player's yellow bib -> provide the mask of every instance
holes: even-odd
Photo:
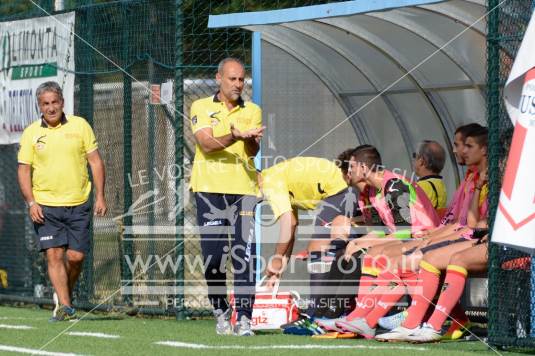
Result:
[[[289,160],[282,162],[262,171],[262,191],[265,197],[271,205],[275,218],[286,212],[296,209],[310,210],[315,209],[320,201],[341,191],[347,187],[347,184],[343,178],[341,170],[332,162],[326,159],[313,157],[296,157]]]

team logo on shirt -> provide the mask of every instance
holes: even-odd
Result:
[[[45,135],[38,137],[36,141],[35,148],[38,150],[43,150],[45,147],[45,143],[46,143],[43,139],[47,136]]]
[[[195,116],[193,116],[191,120],[193,125],[196,125],[198,121],[196,114]]]
[[[219,111],[215,112],[208,112],[209,117],[212,119],[211,122],[211,126],[215,126],[219,124],[220,120],[216,115],[220,113],[222,111]]]

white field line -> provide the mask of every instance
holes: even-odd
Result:
[[[35,355],[52,356],[81,356],[81,354],[69,353],[56,352],[42,351],[43,350],[24,348],[6,345],[0,345],[0,351],[14,352],[19,353]]]
[[[99,338],[116,339],[120,338],[120,336],[116,335],[102,333],[94,332],[68,332],[65,334],[73,336],[80,336],[95,337]]]
[[[34,327],[25,325],[14,325],[4,324],[0,324],[0,330],[1,328],[6,329],[10,329],[27,330],[34,329]]]
[[[201,344],[172,341],[162,341],[154,343],[158,345],[169,346],[179,348],[196,349],[233,350],[253,350],[276,349],[332,349],[358,349],[381,350],[400,350],[423,351],[428,351],[428,349],[422,347],[400,346],[385,346],[363,345],[359,344],[355,345],[312,345],[308,344],[292,345],[273,345],[251,346],[227,345],[216,346]]]

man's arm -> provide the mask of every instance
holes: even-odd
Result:
[[[31,169],[31,165],[19,163],[18,168],[18,180],[21,191],[23,196],[25,200],[29,206],[29,214],[32,221],[41,224],[44,222],[44,216],[41,207],[36,203],[33,195],[32,186]]]
[[[97,149],[87,154],[87,159],[90,166],[93,177],[93,180],[95,188],[95,194],[96,200],[94,209],[95,215],[103,216],[107,213],[107,208],[105,198],[105,169],[104,164]]]
[[[475,188],[474,192],[467,215],[467,226],[471,228],[477,227],[480,220],[485,220],[480,215],[479,203],[481,194],[481,190],[484,188],[487,183],[487,173],[483,172],[480,176],[477,182],[475,182]]]
[[[293,211],[287,211],[281,215],[279,219],[280,227],[280,235],[275,250],[275,252],[271,260],[267,270],[267,275],[271,276],[275,275],[280,276],[285,266],[286,262],[292,253],[295,236],[295,232],[297,224],[297,219]]]
[[[222,136],[214,137],[212,128],[204,128],[195,132],[194,136],[201,149],[205,153],[213,153],[224,149],[228,147],[237,141],[237,140],[232,133]]]
[[[231,133],[218,137],[214,137],[212,128],[203,128],[196,131],[194,135],[196,140],[204,153],[212,153],[223,150],[241,139],[245,141],[247,155],[248,154],[253,151],[256,146],[256,150],[253,156],[258,152],[259,145],[259,141],[263,131],[264,127],[249,130],[242,133],[237,129],[231,125]]]

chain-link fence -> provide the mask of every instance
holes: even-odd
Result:
[[[208,305],[201,265],[184,264],[200,256],[200,246],[189,228],[195,225],[195,207],[187,189],[194,145],[187,117],[193,100],[213,94],[217,88],[214,77],[218,62],[228,56],[241,57],[249,68],[251,40],[249,32],[239,29],[212,30],[207,28],[208,15],[319,4],[324,1],[266,1],[253,3],[245,1],[137,0],[116,2],[96,1],[64,1],[64,11],[54,12],[54,1],[43,0],[26,2],[5,2],[0,5],[0,22],[51,15],[75,10],[76,37],[60,39],[74,41],[75,77],[74,112],[87,119],[94,129],[107,170],[106,194],[109,212],[106,218],[95,218],[92,225],[92,247],[75,293],[75,305],[90,308],[100,303],[102,308],[136,307],[147,313],[171,313],[197,315]],[[33,229],[17,185],[16,172],[17,144],[0,146],[0,268],[7,272],[9,286],[0,290],[0,298],[40,303],[49,303],[52,291],[43,258],[36,248]],[[244,92],[244,99],[251,99],[250,84]]]
[[[167,313],[183,312],[196,315],[207,305],[201,268],[184,268],[185,259],[201,255],[198,243],[188,229],[195,224],[194,206],[187,190],[194,146],[187,116],[193,100],[213,94],[216,88],[214,77],[218,61],[230,55],[242,58],[246,64],[250,63],[250,33],[239,29],[207,29],[208,15],[319,4],[325,1],[279,1],[151,0],[106,2],[65,0],[65,11],[76,11],[75,64],[75,95],[74,112],[86,118],[94,128],[107,169],[106,194],[110,212],[106,218],[95,218],[93,224],[93,246],[75,295],[79,305],[142,306],[146,312]],[[33,231],[16,180],[16,144],[0,145],[0,269],[7,270],[9,286],[0,290],[1,299],[46,302],[51,292],[42,257],[36,250]],[[499,194],[499,165],[507,150],[502,143],[513,133],[502,102],[502,90],[532,11],[532,0],[505,1],[489,0],[489,9],[497,8],[488,16],[488,111],[490,134],[490,196],[493,217]],[[490,341],[498,345],[533,346],[527,305],[531,305],[529,256],[514,250],[491,245],[490,258]],[[53,0],[31,2],[13,1],[0,4],[0,21],[44,16],[53,11]],[[166,103],[151,95],[153,86],[157,89]],[[250,85],[243,96],[250,98]],[[171,86],[173,95],[163,95]],[[184,296],[184,304],[175,303]],[[177,234],[176,227],[186,227]]]
[[[494,9],[488,16],[488,95],[489,155],[489,195],[491,210],[491,221],[493,221],[497,208],[504,165],[513,131],[513,127],[506,111],[503,99],[503,89],[512,67],[515,57],[532,14],[535,3],[531,0],[501,2],[494,0],[489,0],[489,10]],[[514,249],[491,244],[489,254],[489,342],[495,345],[508,346],[535,347],[535,340],[530,319],[535,310],[531,272],[531,257],[527,254]]]

